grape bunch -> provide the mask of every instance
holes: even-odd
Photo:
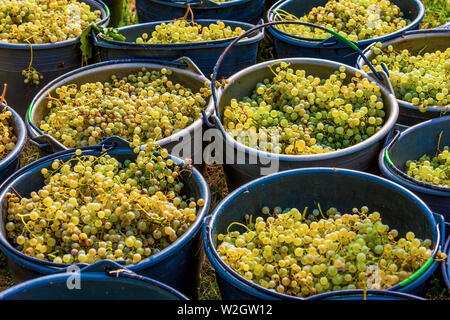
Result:
[[[1,106],[2,99],[0,99],[0,161],[6,157],[16,146],[17,138],[14,132],[14,129],[11,124],[12,114],[6,107]]]
[[[206,41],[210,41],[233,38],[238,36],[245,32],[242,28],[227,26],[221,21],[217,21],[216,23],[212,23],[207,26],[203,26],[197,23],[187,21],[183,19],[180,20],[176,20],[169,23],[162,23],[156,26],[150,37],[146,32],[136,39],[136,43],[155,44],[187,43],[190,43]]]
[[[232,137],[249,147],[268,152],[296,155],[304,155],[324,153],[349,147],[367,139],[382,128],[386,114],[380,88],[377,84],[366,79],[358,72],[350,79],[343,65],[326,79],[307,75],[304,70],[293,70],[288,64],[283,62],[273,70],[270,66],[274,76],[271,80],[267,78],[257,84],[255,89],[249,97],[245,97],[241,100],[231,99],[230,104],[224,108],[223,119],[225,128]]]
[[[380,64],[384,63],[389,71],[389,77],[397,98],[419,107],[419,110],[425,112],[429,106],[448,107],[450,103],[450,47],[443,51],[437,51],[421,54],[421,52],[415,53],[411,52],[406,49],[400,50],[395,50],[392,45],[382,48],[382,44],[378,42],[372,49],[373,55],[371,62],[379,72],[383,70]],[[364,65],[362,70],[369,71],[369,67]]]
[[[247,224],[233,223],[227,228],[227,233],[217,235],[217,250],[221,259],[234,270],[246,279],[275,292],[301,297],[307,297],[330,291],[361,289],[387,289],[408,278],[418,270],[432,255],[432,241],[428,239],[422,240],[416,237],[413,232],[406,233],[405,237],[397,239],[398,231],[383,223],[379,212],[375,211],[370,214],[368,207],[354,208],[351,213],[341,213],[335,208],[329,208],[324,214],[318,204],[318,209],[314,209],[311,214],[307,214],[307,206],[302,213],[296,208],[284,209],[276,206],[272,211],[267,207],[262,208],[263,215],[270,215],[266,218],[259,216],[252,223],[252,216],[245,215]],[[229,230],[234,224],[245,228],[242,232]]]
[[[42,81],[43,77],[35,68],[31,66],[32,67],[22,70],[22,76],[24,76],[24,83],[26,84],[30,84],[39,85],[41,79]]]
[[[69,148],[99,144],[106,137],[119,136],[137,146],[145,143],[150,139],[158,140],[169,136],[187,127],[200,117],[207,104],[211,92],[209,83],[205,82],[203,87],[196,92],[170,80],[173,70],[164,68],[151,71],[143,69],[123,77],[112,76],[110,82],[98,82],[86,83],[79,86],[75,84],[61,86],[55,90],[57,97],[49,96],[47,104],[48,113],[39,124],[39,129],[55,138]]]
[[[5,227],[9,241],[21,252],[32,257],[57,263],[92,263],[104,259],[123,261],[127,264],[136,263],[159,252],[177,240],[196,221],[199,211],[205,204],[205,200],[186,196],[182,191],[184,185],[179,175],[188,168],[177,165],[168,156],[167,150],[158,148],[151,142],[141,149],[134,148],[138,158],[134,161],[126,160],[123,164],[106,153],[99,156],[85,155],[78,149],[69,161],[54,160],[50,167],[40,170],[46,184],[40,189],[31,193],[29,199],[15,192],[7,193],[7,211]]]
[[[431,156],[426,154],[421,157],[417,160],[408,160],[406,163],[406,173],[411,177],[417,180],[446,188],[450,188],[450,150],[449,146],[445,146],[441,152],[438,152],[436,156]]]
[[[274,21],[298,21],[316,24],[332,30],[353,41],[357,41],[375,38],[381,36],[391,33],[403,28],[408,25],[410,21],[403,18],[403,14],[398,6],[387,0],[330,0],[323,6],[314,7],[309,13],[301,17],[296,16],[283,10],[279,9],[274,12]],[[327,38],[331,35],[323,30],[302,25],[289,24],[276,26],[280,29],[290,34],[307,38],[318,39],[323,39]]]
[[[92,11],[88,4],[74,0],[60,0],[56,1],[40,0],[29,0],[25,1],[9,0],[3,0],[0,4],[0,42],[18,44],[29,43],[33,44],[54,43],[76,38],[81,35],[82,30],[92,23],[100,22],[102,14],[99,10]]]

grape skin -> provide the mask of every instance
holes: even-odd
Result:
[[[302,213],[296,208],[282,210],[279,206],[273,209],[263,208],[263,215],[270,215],[266,218],[260,216],[253,220],[246,218],[245,232],[229,231],[233,224],[227,229],[227,233],[217,235],[217,250],[221,259],[243,277],[267,289],[280,293],[301,297],[307,297],[326,292],[332,291],[358,289],[387,289],[406,279],[421,267],[432,256],[431,241],[417,239],[413,232],[406,233],[405,237],[396,240],[399,232],[382,223],[379,211],[370,213],[368,207],[363,207],[359,210],[354,208],[351,214],[341,213],[335,208],[330,208],[324,215],[320,209],[314,209],[312,214],[306,215],[307,207]]]
[[[98,157],[82,155],[80,150],[75,151],[75,157],[65,162],[56,159],[49,168],[41,169],[46,185],[39,190],[32,192],[29,198],[19,196],[16,192],[7,194],[7,214],[5,223],[8,239],[20,252],[38,259],[61,263],[92,263],[104,259],[123,261],[127,264],[137,263],[149,256],[156,254],[174,242],[196,221],[198,212],[205,203],[204,199],[195,199],[182,194],[183,183],[178,179],[182,170],[189,170],[176,165],[168,157],[167,150],[158,148],[153,144],[149,144],[135,151],[138,155],[135,161],[126,161],[122,164],[106,153]],[[160,156],[154,156],[155,151],[159,152]]]

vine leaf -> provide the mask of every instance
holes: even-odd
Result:
[[[85,63],[87,64],[87,61],[92,58],[93,54],[92,34],[94,33],[98,35],[102,35],[104,38],[117,41],[125,41],[126,37],[119,33],[117,28],[108,28],[96,25],[97,24],[92,24],[85,28],[80,37],[80,49],[82,53],[82,64]]]

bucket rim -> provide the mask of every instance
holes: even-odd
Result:
[[[218,218],[223,213],[230,202],[241,195],[250,191],[255,186],[264,183],[268,185],[277,186],[276,181],[286,176],[300,176],[303,174],[316,174],[345,175],[351,177],[363,178],[381,183],[381,184],[394,186],[418,206],[428,219],[431,225],[438,226],[439,222],[436,221],[430,208],[415,194],[406,188],[390,180],[371,174],[355,170],[337,168],[313,167],[311,168],[303,168],[284,171],[265,176],[252,181],[242,186],[235,190],[226,197],[215,207],[210,216],[210,220],[205,220],[206,234],[204,238],[205,251],[209,260],[214,266],[215,271],[219,274],[224,273],[226,277],[230,278],[240,286],[253,288],[259,292],[266,294],[272,297],[284,299],[304,300],[306,299],[272,291],[261,286],[246,279],[240,275],[229,266],[220,258],[214,245],[214,241],[212,233],[215,229]],[[438,231],[433,228],[434,253],[433,260],[441,243],[438,243],[439,235],[435,235]],[[412,283],[419,281],[437,262],[434,260],[418,278],[414,279]],[[399,286],[398,284],[387,289],[389,291],[397,290]],[[399,288],[406,288],[408,284]],[[335,293],[340,291],[329,291]]]
[[[413,20],[408,24],[404,27],[394,32],[373,38],[364,40],[355,41],[354,43],[358,46],[364,46],[374,42],[382,41],[402,34],[418,26],[423,19],[425,14],[425,7],[420,0],[409,0],[411,3],[411,5],[415,5],[418,9],[418,13],[414,20]],[[311,38],[312,44],[309,46],[310,42],[304,41],[299,40],[285,36],[277,31],[278,27],[270,26],[269,31],[272,35],[281,40],[296,45],[301,44],[310,47],[316,46],[318,42],[325,40],[326,39],[317,39]],[[273,11],[279,8],[288,3],[294,2],[299,0],[280,0],[271,6],[267,13],[267,21],[272,21]],[[395,5],[396,0],[391,0]]]
[[[133,42],[121,41],[113,40],[105,38],[101,33],[98,37],[104,43],[97,41],[96,45],[100,47],[104,47],[108,48],[108,44],[146,49],[165,49],[169,50],[180,49],[207,49],[211,47],[217,48],[228,46],[236,37],[210,41],[191,42],[187,43],[149,44],[141,44]],[[134,29],[145,28],[160,24],[173,22],[173,20],[165,20],[163,21],[158,21],[126,26],[118,28],[118,32],[131,30]],[[263,30],[259,30],[251,37],[238,42],[236,46],[242,46],[261,41],[264,36]],[[244,31],[255,26],[254,24],[231,20],[221,20],[226,26],[241,27],[245,27]],[[219,20],[216,19],[198,19],[193,21],[199,24],[215,23]],[[94,37],[97,39],[97,37],[94,33]],[[190,22],[190,19],[186,20]]]
[[[369,295],[379,296],[381,298],[384,296],[403,298],[405,298],[400,300],[428,300],[418,296],[403,292],[396,291],[382,290],[376,290],[370,289],[365,291],[368,296]],[[306,298],[306,300],[321,300],[335,297],[344,296],[359,296],[364,295],[364,290],[343,290],[341,291],[335,291],[323,293]],[[378,300],[377,298],[373,300]],[[384,299],[379,299],[382,300]]]
[[[76,79],[77,78],[90,71],[104,71],[105,69],[109,69],[113,66],[119,67],[122,65],[135,65],[136,71],[143,67],[152,68],[161,68],[166,67],[175,70],[180,70],[192,73],[192,77],[202,81],[203,83],[210,82],[203,74],[197,74],[189,70],[183,70],[176,66],[167,66],[161,60],[161,64],[156,63],[154,59],[137,58],[133,59],[129,59],[111,60],[89,65],[78,69],[73,70],[58,77],[47,84],[34,96],[27,110],[25,121],[31,140],[43,135],[45,134],[36,130],[36,125],[32,120],[33,113],[37,102],[42,99],[50,91],[54,89],[58,86]],[[201,116],[187,127],[163,139],[155,141],[162,146],[166,145],[174,141],[177,141],[184,136],[186,132],[190,132],[202,126],[204,121],[203,116]],[[214,108],[207,100],[205,111],[207,117],[211,117],[214,113]],[[52,136],[48,135],[50,140],[61,147],[64,150],[70,150]],[[175,62],[182,59],[187,60],[193,65],[196,66],[188,57],[183,57],[174,61]]]
[[[0,300],[13,299],[15,294],[19,292],[42,288],[54,283],[67,282],[70,277],[73,277],[73,273],[57,273],[55,274],[47,275],[19,283],[1,292],[0,293]],[[86,281],[99,280],[103,281],[110,280],[111,282],[119,280],[124,282],[145,284],[142,280],[126,278],[118,278],[106,275],[105,273],[97,272],[84,272],[84,274],[82,269],[79,274],[80,274],[81,281]],[[163,290],[181,300],[189,300],[184,294],[166,284],[151,278],[139,276],[145,278],[148,286],[153,286]],[[34,300],[53,300],[60,299],[58,296],[53,299],[48,299],[36,297]]]
[[[420,186],[413,183],[396,174],[392,171],[387,163],[386,154],[387,149],[390,145],[383,147],[380,153],[378,159],[378,163],[382,174],[386,176],[388,179],[393,181],[412,191],[434,196],[445,197],[450,201],[450,192],[436,190]],[[431,119],[420,123],[410,127],[401,133],[399,137],[392,145],[399,143],[403,140],[408,138],[409,134],[415,132],[424,130],[425,132],[428,127],[445,122],[449,122],[450,126],[450,115],[442,117]]]
[[[192,173],[189,178],[193,180],[199,186],[201,197],[205,202],[204,206],[199,211],[196,219],[191,225],[177,240],[161,251],[142,260],[136,264],[132,264],[125,266],[131,270],[138,270],[147,268],[164,260],[174,254],[176,250],[185,246],[202,227],[203,219],[208,213],[211,202],[210,191],[205,179],[195,167],[191,167]],[[69,159],[74,156],[77,149],[68,150],[49,155],[38,160],[22,168],[23,171],[12,175],[4,182],[0,186],[0,204],[9,191],[10,187],[18,182],[26,175],[30,172],[35,172],[40,169],[34,168],[45,164],[48,166],[56,159]],[[13,246],[7,238],[5,232],[0,232],[0,249],[8,251],[15,259],[18,258],[30,265],[35,265],[46,268],[50,273],[54,273],[54,270],[62,270],[73,264],[55,263],[51,261],[42,260],[26,255],[15,248]],[[93,148],[83,151],[81,155],[98,155],[102,153],[98,146],[93,146]],[[121,152],[135,155],[133,149],[120,147],[106,152]],[[184,164],[183,160],[170,154],[169,157],[177,164]],[[0,212],[0,217],[3,216],[3,208]],[[123,263],[125,262],[112,261],[114,263]],[[110,261],[106,259],[100,261]]]
[[[391,105],[390,115],[385,121],[381,129],[367,139],[349,147],[325,153],[310,155],[295,155],[279,154],[263,151],[248,147],[232,138],[226,131],[222,123],[222,115],[215,113],[216,123],[222,133],[222,136],[227,144],[231,144],[238,152],[242,152],[249,156],[288,162],[311,161],[317,161],[333,159],[346,156],[357,153],[384,139],[394,126],[397,120],[399,113],[399,107],[394,95],[382,84],[377,81],[370,75],[349,65],[329,60],[312,58],[283,58],[281,59],[271,60],[254,65],[241,70],[228,78],[229,83],[223,88],[217,89],[217,104],[219,105],[223,96],[224,91],[229,87],[235,85],[240,78],[248,73],[256,73],[260,70],[274,64],[282,62],[314,65],[326,65],[337,69],[342,66],[352,73],[360,72],[362,76],[372,81],[377,83],[381,90],[386,96],[384,103]],[[212,98],[209,102],[214,105]]]
[[[415,39],[414,36],[424,36],[422,37],[438,35],[441,36],[446,36],[450,38],[449,30],[443,29],[424,29],[418,30],[409,31],[401,35],[396,36],[395,38],[391,38],[380,41],[384,47],[390,45],[395,45],[396,43],[403,42],[412,41]],[[419,107],[415,106],[411,103],[400,99],[397,99],[400,107],[414,111],[419,111]],[[443,112],[450,111],[449,106],[428,106],[426,112]],[[359,54],[355,65],[359,70],[363,71],[363,67],[367,65],[366,64],[362,57]],[[363,50],[363,54],[368,58],[372,55],[371,51],[372,47],[375,43],[374,43]],[[444,47],[445,43],[442,44]]]
[[[12,113],[12,118],[7,120],[13,120],[8,122],[13,126],[17,126],[17,131],[16,133],[17,141],[13,150],[6,155],[7,156],[0,161],[0,170],[2,170],[15,160],[18,159],[21,152],[25,145],[27,136],[26,131],[26,127],[24,122],[17,112],[10,106],[6,106],[7,110]],[[4,109],[6,104],[0,104],[0,110]],[[0,184],[1,186],[1,181]]]
[[[447,259],[443,261],[442,262],[442,271],[445,284],[446,284],[447,290],[450,294],[450,270],[449,257],[447,257]],[[450,256],[450,236],[449,236],[446,242],[443,252],[447,254],[447,256]]]
[[[31,44],[20,44],[6,43],[0,42],[0,49],[26,50],[29,51],[31,45],[34,50],[40,50],[53,49],[72,45],[76,44],[80,42],[81,36],[78,37],[71,39],[54,43]],[[77,1],[86,3],[90,5],[95,7],[102,12],[102,17],[100,21],[94,24],[100,26],[104,26],[108,25],[110,18],[110,11],[108,7],[100,0],[77,0]]]

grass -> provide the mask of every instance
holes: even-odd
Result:
[[[211,190],[211,208],[213,208],[229,193],[226,182],[225,174],[221,165],[207,165],[203,173]],[[427,13],[421,27],[433,27],[444,24],[450,20],[449,2],[446,0],[423,0],[426,7]],[[205,257],[202,265],[199,295],[199,300],[216,300],[221,299],[220,293],[214,270]],[[445,286],[440,268],[431,278],[426,290],[425,298],[435,300],[450,300],[450,296]],[[273,39],[266,33],[265,39],[261,42],[257,60],[258,63],[269,60],[276,59],[276,55],[273,44]],[[125,0],[124,5],[123,15],[120,22],[120,26],[138,23],[134,0]],[[27,143],[20,157],[21,166],[25,166],[45,155],[37,148],[28,142]],[[5,256],[0,252],[0,291],[14,285],[14,282],[8,268]],[[266,10],[270,5],[266,4]]]
[[[425,29],[435,28],[439,26],[450,22],[450,0],[422,0],[423,3],[426,9],[426,13],[424,18],[421,23],[420,28]]]

